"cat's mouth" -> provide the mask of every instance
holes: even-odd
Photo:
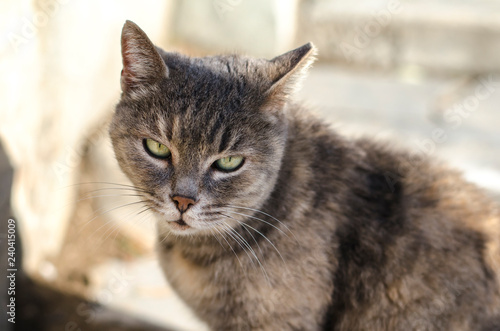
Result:
[[[184,220],[180,219],[179,220],[171,222],[171,225],[176,229],[184,230],[190,228],[190,227]]]

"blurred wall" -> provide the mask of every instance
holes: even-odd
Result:
[[[126,19],[130,19],[142,26],[155,41],[165,41],[172,1],[151,0],[137,1],[57,0],[3,0],[0,4],[1,57],[0,68],[0,137],[15,170],[12,200],[12,208],[24,237],[25,255],[25,267],[29,271],[35,271],[46,257],[57,253],[63,239],[75,201],[76,183],[78,183],[80,161],[84,153],[85,138],[109,117],[119,96],[119,74],[121,69],[120,42],[121,27]]]
[[[297,43],[312,40],[318,46],[320,59],[356,66],[384,69],[396,69],[409,66],[417,66],[432,73],[459,74],[482,73],[500,70],[500,1],[496,0],[478,1],[472,0],[302,0],[298,12]]]
[[[185,1],[177,0],[175,8],[175,13],[172,24],[173,42],[183,45],[188,45],[195,49],[211,52],[231,52],[246,53],[258,56],[270,58],[294,48],[296,34],[298,9],[299,0],[193,0]]]

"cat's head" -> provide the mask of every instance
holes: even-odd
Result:
[[[235,55],[195,58],[166,52],[154,46],[143,31],[133,23],[127,20],[122,33],[122,46],[123,68],[121,76],[122,95],[113,118],[110,133],[116,157],[121,168],[138,189],[157,217],[160,229],[178,234],[208,233],[215,227],[231,226],[242,221],[265,203],[274,188],[281,165],[287,138],[286,104],[289,95],[313,59],[314,47],[308,44],[270,60],[256,59]]]

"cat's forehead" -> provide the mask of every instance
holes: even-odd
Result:
[[[178,92],[183,91],[188,91],[192,97],[206,98],[209,101],[216,97],[226,99],[232,98],[235,99],[247,96],[253,93],[258,94],[269,88],[263,68],[265,60],[256,59],[235,55],[228,55],[194,58],[184,56],[176,54],[174,55],[168,53],[163,58],[169,70],[169,76],[165,81],[168,89]],[[187,95],[181,92],[180,95]]]
[[[243,147],[246,140],[241,138],[250,136],[253,128],[261,126],[264,121],[256,113],[252,112],[235,100],[225,99],[221,97],[207,98],[200,98],[192,95],[186,100],[176,100],[165,104],[158,113],[159,118],[158,129],[162,135],[178,148],[184,150],[197,151],[201,154],[209,154],[220,153],[231,148]]]
[[[236,74],[251,78],[251,76],[256,74],[260,76],[259,72],[262,67],[266,65],[267,61],[263,59],[254,58],[242,55],[233,54],[227,55],[221,55],[198,57],[191,57],[176,53],[163,52],[162,57],[169,70],[173,70],[182,71],[188,74],[212,73],[219,74]]]
[[[165,79],[160,90],[156,92],[155,99],[159,101],[155,108],[169,128],[181,130],[192,136],[197,136],[201,139],[204,133],[211,136],[216,132],[229,127],[243,127],[250,119],[257,120],[259,108],[264,98],[262,91],[266,89],[258,84],[250,73],[256,65],[252,59],[247,59],[234,56],[221,56],[219,57],[195,58],[170,58],[170,62],[166,61],[170,69],[169,77]]]

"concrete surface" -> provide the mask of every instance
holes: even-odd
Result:
[[[197,319],[189,309],[178,297],[165,280],[155,256],[149,256],[129,263],[121,261],[112,261],[96,268],[91,272],[92,296],[97,303],[105,305],[115,311],[121,312],[127,316],[136,316],[155,324],[174,330],[183,331],[204,331],[209,329]]]

